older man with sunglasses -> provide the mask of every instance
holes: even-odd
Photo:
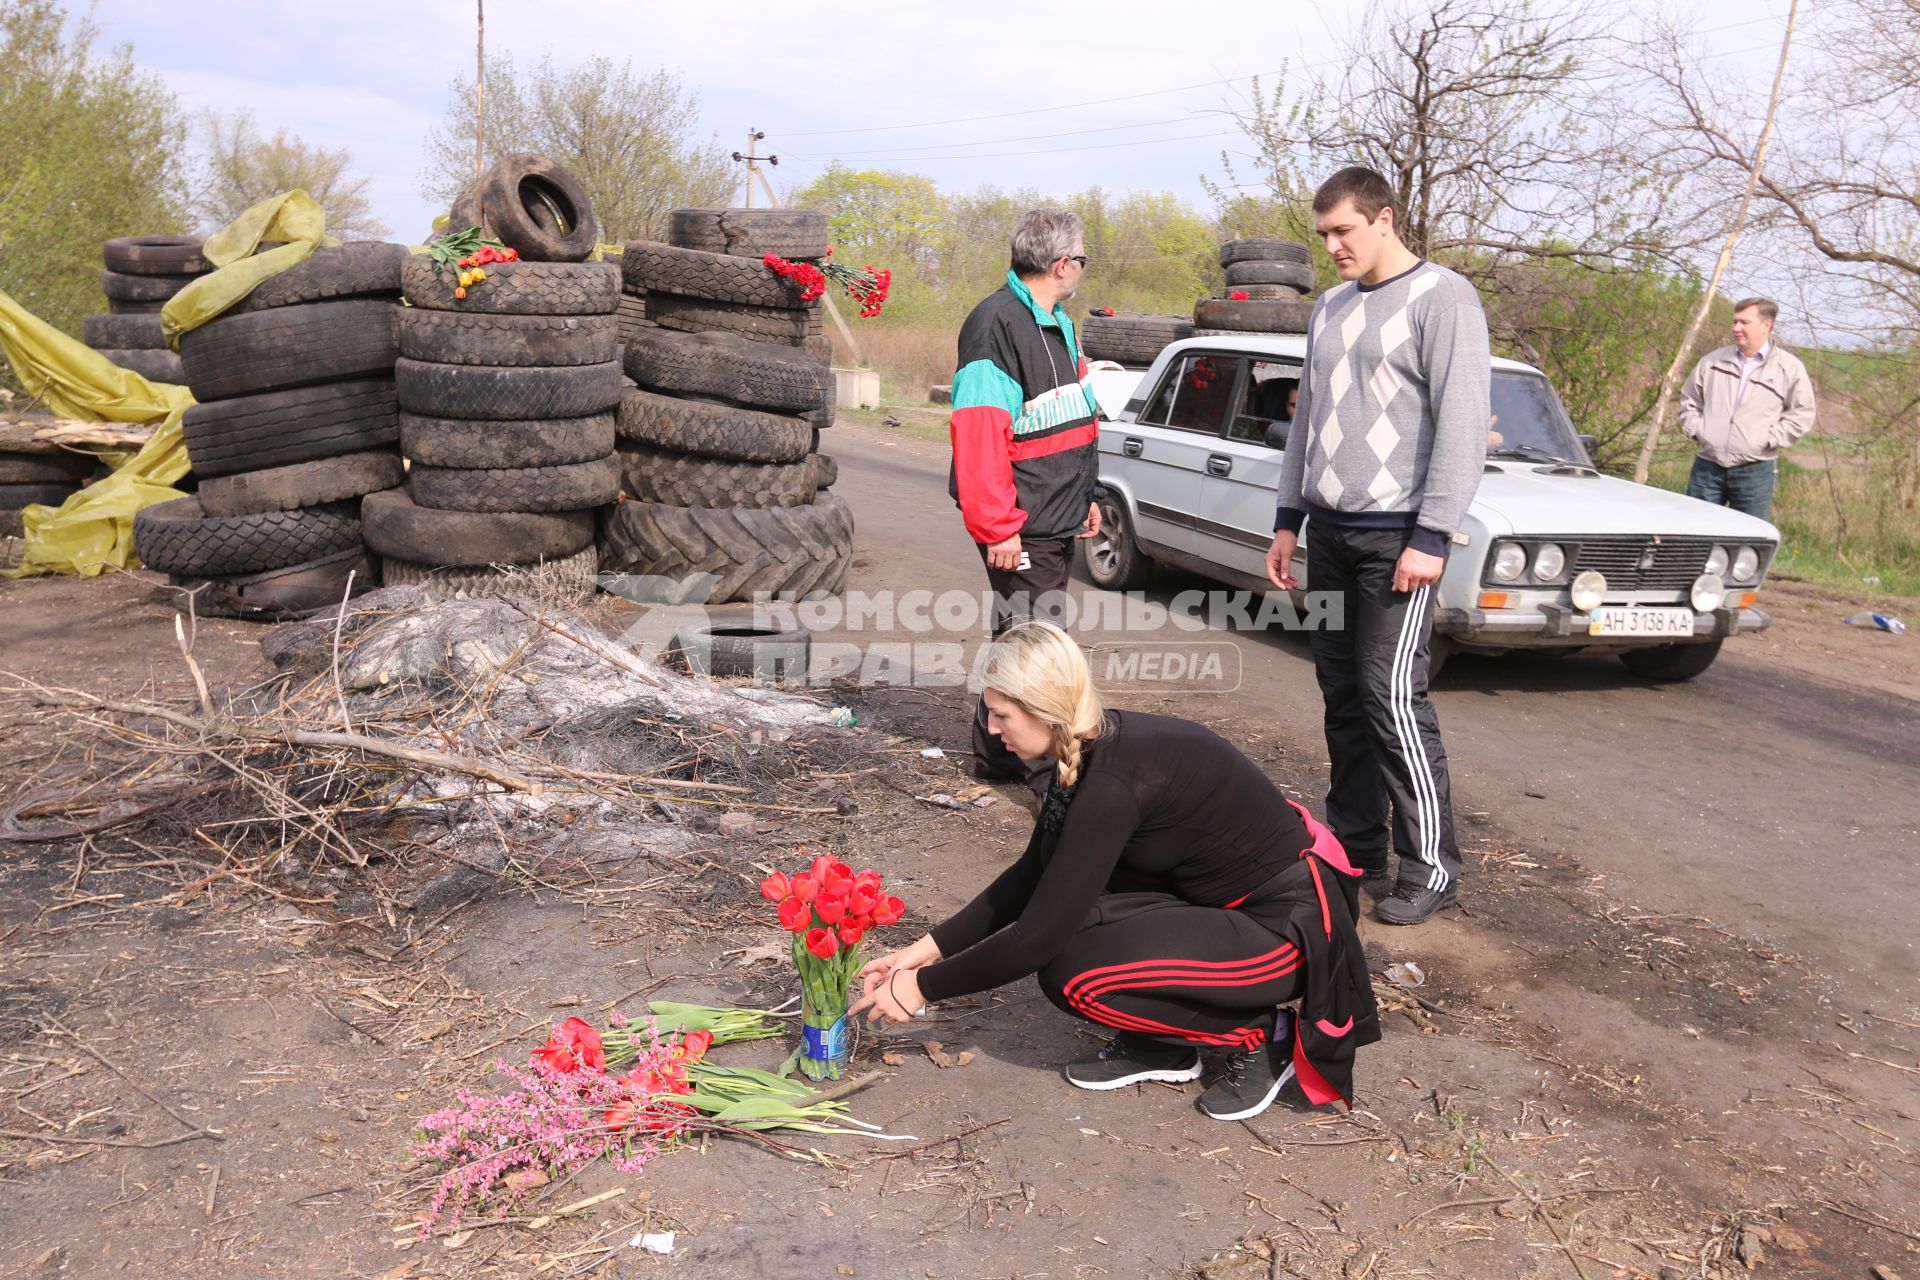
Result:
[[[1098,405],[1084,379],[1088,370],[1064,304],[1074,296],[1087,266],[1082,221],[1068,210],[1038,209],[1023,216],[1013,230],[1007,283],[975,307],[960,331],[950,424],[953,454],[949,489],[984,563],[995,599],[992,626],[995,636],[1022,617],[1060,619],[1074,540],[1098,533],[1100,516],[1092,495],[1097,472]],[[984,708],[976,708],[973,743],[979,777],[1023,780],[1044,791],[1052,762],[1024,762],[987,731]]]

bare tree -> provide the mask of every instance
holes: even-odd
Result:
[[[350,175],[351,152],[310,145],[282,128],[266,139],[260,135],[250,110],[226,114],[207,112],[200,118],[205,144],[192,210],[203,230],[221,228],[258,201],[295,188],[306,190],[327,212],[329,234],[348,239],[383,239],[391,230],[374,215],[368,195],[370,179]]]
[[[588,192],[606,240],[665,239],[668,212],[675,207],[731,204],[737,175],[716,138],[698,139],[699,101],[667,70],[637,71],[632,64],[598,56],[575,66],[559,67],[547,58],[522,75],[506,55],[486,58],[484,154],[489,158],[517,151],[541,152],[570,170]],[[470,180],[476,141],[475,83],[457,78],[445,124],[428,135],[421,189],[429,198],[450,202]]]
[[[1292,93],[1284,81],[1264,97],[1256,83],[1251,107],[1236,117],[1255,148],[1253,168],[1288,225],[1296,222],[1317,179],[1339,165],[1362,163],[1386,175],[1401,206],[1400,230],[1410,247],[1478,275],[1514,257],[1571,259],[1592,265],[1666,256],[1695,233],[1688,223],[1668,219],[1669,176],[1623,124],[1616,97],[1623,73],[1617,14],[1587,0],[1545,14],[1529,0],[1397,0],[1372,12],[1343,42],[1337,75],[1312,79]],[[1228,182],[1210,188],[1227,216],[1251,184],[1238,184],[1228,161]]]

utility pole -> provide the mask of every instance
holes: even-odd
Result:
[[[484,165],[485,92],[484,87],[484,0],[476,0],[477,25],[476,30],[476,135],[474,176],[477,183],[482,174]]]
[[[760,170],[759,163],[762,158],[756,155],[756,144],[766,137],[765,132],[750,128],[747,137],[747,149],[745,153],[737,151],[731,153],[731,159],[736,162],[743,162],[746,166],[745,195],[745,208],[754,208],[754,183],[756,178],[768,192],[769,203],[778,204],[772,198],[771,190]],[[779,161],[777,154],[763,157],[768,165],[776,167]]]

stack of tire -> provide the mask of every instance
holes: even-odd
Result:
[[[213,268],[202,254],[202,242],[194,237],[156,235],[121,237],[104,242],[102,285],[107,298],[108,313],[83,318],[83,342],[115,364],[153,381],[176,384],[183,382],[182,362],[162,337],[160,311],[170,297]]]
[[[1080,326],[1080,337],[1083,354],[1090,361],[1109,360],[1130,368],[1146,369],[1157,358],[1161,350],[1171,342],[1193,336],[1194,324],[1186,318],[1127,313],[1108,315],[1089,313]]]
[[[315,250],[309,259],[265,281],[225,314],[181,336],[180,349],[186,384],[199,402],[183,416],[184,441],[197,484],[196,496],[149,507],[134,517],[135,549],[146,566],[169,574],[176,585],[195,587],[197,612],[264,619],[304,616],[378,582],[360,519],[361,496],[395,488],[403,479],[394,378],[401,264],[409,254],[399,245],[362,242]]]
[[[619,267],[605,263],[525,260],[494,265],[459,298],[457,272],[416,254],[401,269],[407,307],[400,318],[397,367],[401,447],[410,464],[405,487],[369,496],[363,509],[369,543],[382,555],[384,584],[426,584],[446,593],[530,592],[557,602],[584,599],[596,586],[596,510],[617,500],[621,483],[613,414],[622,386],[616,349]]]
[[[31,450],[0,451],[0,538],[18,537],[23,531],[22,512],[26,506],[39,504],[58,507],[100,469],[99,460],[92,455],[48,447]]]
[[[796,211],[681,209],[671,213],[672,243],[637,242],[626,245],[621,267],[629,292],[644,291],[650,326],[635,330],[625,346],[625,370],[637,387],[623,395],[617,415],[625,499],[606,516],[601,536],[603,571],[656,580],[648,590],[666,598],[712,604],[763,598],[792,600],[840,591],[852,556],[853,519],[844,501],[827,491],[838,476],[831,459],[818,452],[819,431],[833,423],[837,393],[816,302],[802,303],[798,287],[766,266],[764,254],[817,263],[827,252],[825,216]]]
[[[1239,238],[1222,243],[1219,260],[1225,271],[1227,291],[1246,295],[1244,299],[1203,299],[1196,304],[1193,320],[1195,335],[1250,332],[1292,334],[1306,334],[1313,304],[1308,300],[1315,283],[1309,246],[1301,242],[1267,238]]]

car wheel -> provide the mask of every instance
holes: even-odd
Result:
[[[1101,514],[1101,531],[1095,537],[1083,540],[1085,566],[1090,577],[1096,585],[1108,590],[1125,591],[1143,587],[1152,575],[1152,563],[1138,548],[1124,503],[1110,494],[1103,494],[1097,499]]]
[[[1429,684],[1436,679],[1454,652],[1454,646],[1451,636],[1436,633],[1430,636],[1427,675]]]
[[[1707,670],[1717,657],[1723,641],[1717,639],[1702,643],[1665,645],[1622,652],[1618,657],[1630,673],[1649,679],[1666,682],[1692,679]]]

